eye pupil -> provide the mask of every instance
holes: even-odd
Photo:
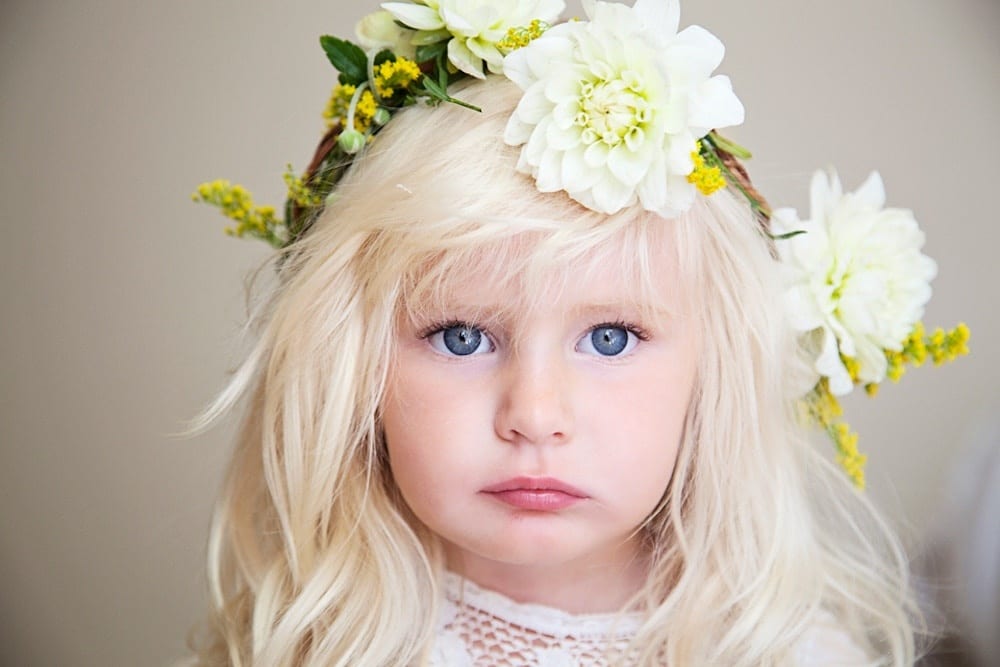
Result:
[[[628,332],[622,328],[616,327],[602,327],[594,330],[591,334],[591,341],[595,350],[600,354],[606,356],[613,356],[619,354],[624,350],[628,343]]]
[[[460,356],[465,356],[471,354],[477,350],[480,346],[482,335],[481,331],[473,327],[463,326],[454,326],[443,331],[443,341],[448,350],[453,354]]]

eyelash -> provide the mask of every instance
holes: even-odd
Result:
[[[590,332],[596,329],[607,328],[618,328],[623,329],[632,333],[641,341],[649,341],[650,335],[645,329],[638,325],[622,319],[617,320],[598,324],[590,327],[587,331]]]
[[[486,329],[471,322],[457,319],[448,319],[434,322],[418,331],[417,338],[424,340],[437,333],[453,327],[464,327],[478,329],[491,340],[495,340]],[[618,319],[611,321],[607,321],[590,326],[586,331],[588,333],[600,328],[619,328],[631,332],[641,341],[648,341],[650,337],[649,333],[641,326],[623,319]]]
[[[455,319],[444,320],[436,321],[419,330],[416,337],[424,340],[435,334],[451,328],[471,328],[481,330],[486,336],[487,333],[485,329],[471,322]]]

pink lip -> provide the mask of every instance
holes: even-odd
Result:
[[[566,508],[589,497],[586,493],[555,478],[526,477],[522,476],[510,479],[486,487],[480,491],[489,495],[504,503],[520,509],[539,511],[552,511]]]

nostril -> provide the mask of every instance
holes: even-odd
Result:
[[[567,389],[572,383],[567,375],[570,371],[563,363],[559,353],[544,349],[532,349],[510,359],[504,368],[495,418],[495,430],[501,439],[515,443],[539,444],[564,442],[570,439],[573,431],[572,392]]]

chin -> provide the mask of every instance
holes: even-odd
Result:
[[[536,530],[524,531],[514,527],[497,534],[496,539],[464,545],[455,545],[460,559],[463,553],[471,557],[494,562],[499,565],[532,568],[544,568],[564,565],[576,561],[584,561],[598,556],[605,552],[606,548],[574,541],[571,536],[561,531],[551,530],[544,532]]]

